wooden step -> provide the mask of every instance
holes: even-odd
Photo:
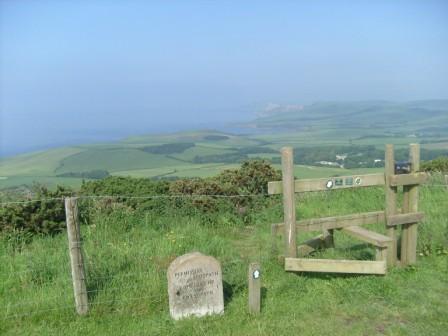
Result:
[[[340,229],[344,232],[354,237],[371,244],[378,247],[387,247],[392,241],[392,239],[388,237],[373,231],[368,230],[358,226],[351,226]]]
[[[370,261],[348,260],[317,259],[298,258],[285,258],[285,271],[310,272],[342,273],[363,274],[377,274],[384,275],[387,271],[386,261]]]

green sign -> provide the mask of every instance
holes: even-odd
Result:
[[[353,185],[353,177],[349,177],[345,178],[345,185],[349,186]]]

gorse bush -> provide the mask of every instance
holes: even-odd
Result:
[[[19,203],[0,207],[0,231],[6,232],[10,234],[16,232],[34,234],[54,234],[63,230],[65,226],[65,213],[63,197],[69,196],[73,194],[72,190],[64,187],[58,186],[55,191],[51,191],[44,187],[36,184],[32,189],[32,193],[36,199],[44,199],[44,201]]]
[[[245,161],[239,169],[227,170],[214,177],[203,179],[180,179],[175,181],[155,180],[140,178],[110,176],[101,180],[84,182],[76,195],[83,199],[78,205],[82,222],[88,222],[90,213],[94,211],[106,214],[118,211],[141,211],[161,216],[175,214],[200,216],[208,221],[212,221],[213,217],[221,213],[234,214],[248,218],[251,209],[263,206],[265,201],[263,196],[267,191],[267,182],[281,179],[280,172],[274,169],[267,161],[259,160]],[[40,234],[56,234],[65,228],[65,214],[63,197],[75,194],[72,190],[58,186],[55,192],[40,186],[35,188],[33,198],[38,199],[61,198],[60,200],[52,200],[8,205],[0,208],[0,230],[9,234],[19,233]],[[242,194],[261,195],[257,198],[245,197],[237,197]],[[224,196],[233,196],[228,198]]]
[[[442,156],[433,160],[424,162],[422,163],[421,168],[423,171],[430,172],[437,172],[448,173],[448,156]]]

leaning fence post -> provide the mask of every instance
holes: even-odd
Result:
[[[81,247],[81,241],[80,228],[78,218],[78,214],[77,199],[74,197],[65,198],[65,206],[69,251],[71,264],[71,268],[75,300],[76,310],[79,315],[85,315],[88,311],[88,305],[87,292],[85,278],[85,272]]]
[[[295,201],[295,187],[294,174],[293,151],[292,147],[285,147],[281,149],[282,159],[282,172],[284,219],[284,223],[285,231],[284,235],[285,243],[285,257],[296,258],[297,256],[296,233],[296,224]]]

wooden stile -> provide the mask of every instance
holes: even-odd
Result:
[[[88,311],[88,301],[85,277],[85,272],[81,247],[81,237],[78,216],[77,200],[73,196],[65,199],[66,222],[69,246],[69,250],[74,293],[76,310],[79,315],[85,315]]]
[[[275,239],[277,235],[284,234],[286,250],[282,258],[285,262],[285,269],[291,271],[314,272],[357,273],[364,274],[385,274],[387,266],[392,266],[398,263],[397,258],[397,227],[403,227],[401,251],[402,260],[403,264],[410,264],[416,261],[417,224],[424,217],[423,213],[418,212],[418,185],[427,180],[427,174],[418,172],[419,168],[419,155],[420,151],[418,145],[411,145],[410,153],[412,168],[409,174],[395,173],[394,145],[386,145],[385,156],[385,174],[355,175],[320,179],[294,180],[293,172],[292,148],[282,148],[282,182],[269,182],[268,187],[269,194],[276,194],[283,193],[284,213],[284,223],[272,224],[271,231],[273,242],[272,251],[276,249]],[[340,216],[299,220],[295,222],[295,213],[294,192],[301,192],[329,190],[357,187],[379,186],[385,185],[386,204],[385,211],[377,211]],[[333,247],[333,231],[336,229],[375,246],[376,250],[376,261],[336,260],[294,258],[297,254],[301,257],[309,254],[319,248]],[[322,231],[320,235],[301,244],[296,249],[296,231]],[[360,226],[379,223],[386,223],[387,236],[366,229]],[[397,194],[399,186],[403,186],[404,194],[404,202],[402,212],[397,207]]]

